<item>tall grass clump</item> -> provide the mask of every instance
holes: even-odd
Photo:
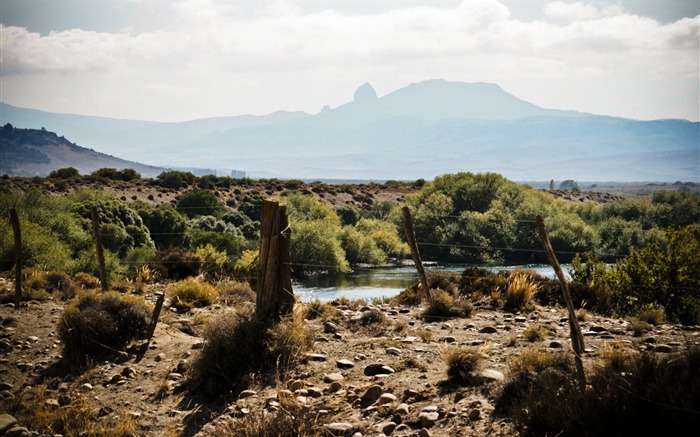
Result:
[[[71,363],[75,365],[83,365],[91,358],[96,358],[123,348],[131,341],[143,337],[146,333],[150,318],[150,311],[143,299],[133,296],[124,296],[114,292],[96,294],[88,291],[66,308],[58,322],[58,334],[64,348],[64,357]]]
[[[447,292],[441,289],[432,290],[432,300],[423,312],[423,316],[428,320],[437,320],[445,318],[460,317],[470,317],[473,307],[470,302],[463,298],[455,298]]]
[[[468,383],[476,381],[476,373],[482,362],[488,346],[474,347],[445,346],[440,349],[440,357],[447,367],[447,371],[448,380],[455,383]]]
[[[246,377],[250,374],[262,374],[278,370],[282,372],[292,367],[303,358],[303,353],[313,346],[313,338],[310,332],[303,328],[301,307],[295,307],[293,314],[276,323],[258,320],[252,306],[245,306],[236,311],[232,311],[212,321],[207,327],[204,333],[205,344],[201,352],[194,360],[188,385],[191,392],[210,398],[227,392],[243,389],[248,383]]]
[[[532,301],[539,289],[539,285],[533,281],[531,277],[525,273],[515,273],[509,277],[508,283],[505,292],[505,307],[511,309],[524,309],[532,305]]]
[[[558,435],[594,436],[603,435],[634,436],[685,435],[700,426],[700,399],[697,395],[700,391],[700,348],[689,348],[678,354],[629,353],[617,348],[602,354],[603,364],[591,370],[587,375],[588,385],[584,390],[579,387],[574,372],[548,367],[539,373],[519,372],[505,388],[497,401],[496,410],[511,417],[523,436]]]
[[[194,306],[206,306],[212,304],[216,299],[218,294],[216,288],[207,282],[200,281],[195,278],[189,278],[172,284],[168,289],[168,294],[172,301],[174,306],[181,308],[190,308]]]

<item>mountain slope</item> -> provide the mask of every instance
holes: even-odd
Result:
[[[180,167],[237,168],[255,176],[299,178],[402,179],[430,178],[441,174],[462,171],[497,171],[514,180],[595,179],[630,181],[653,180],[663,182],[685,181],[700,182],[700,123],[681,120],[641,121],[542,108],[517,98],[494,84],[453,82],[433,80],[413,84],[379,98],[370,84],[361,85],[350,102],[335,108],[327,108],[315,115],[300,113],[277,113],[262,117],[246,116],[199,120],[183,123],[158,123],[103,119],[44,113],[4,105],[0,107],[0,122],[38,128],[43,126],[85,146],[110,154],[146,163]]]
[[[166,169],[141,164],[121,159],[78,146],[52,132],[43,130],[23,129],[14,128],[7,123],[0,131],[0,174],[6,174],[14,176],[44,176],[56,169],[67,167],[74,167],[82,174],[88,174],[100,168],[115,168],[119,170],[130,168],[135,170],[145,177],[154,177]]]

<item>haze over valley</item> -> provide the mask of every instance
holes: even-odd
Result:
[[[442,174],[463,171],[500,173],[513,180],[535,180],[562,179],[672,182],[677,180],[697,182],[700,177],[700,123],[683,120],[642,121],[560,110],[545,109],[511,95],[495,84],[430,80],[412,84],[379,98],[369,83],[359,86],[352,101],[335,108],[327,107],[317,114],[279,111],[268,115],[209,118],[176,123],[137,121],[52,113],[1,104],[0,122],[21,128],[46,129],[80,146],[128,160],[159,167],[186,167],[241,170],[254,177],[341,179],[429,179]]]

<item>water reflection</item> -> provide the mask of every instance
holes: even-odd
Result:
[[[352,274],[332,276],[327,275],[294,282],[293,287],[300,300],[306,302],[318,299],[322,301],[329,301],[342,297],[346,297],[350,299],[363,299],[370,301],[375,298],[392,297],[419,281],[415,267],[396,267],[394,268],[368,269],[357,268]],[[485,268],[492,271],[511,270],[518,268],[530,269],[546,277],[555,278],[554,272],[549,265],[525,265],[523,266],[490,266]],[[466,265],[426,266],[426,270],[437,270],[460,273],[465,269]],[[568,277],[568,265],[562,266]]]

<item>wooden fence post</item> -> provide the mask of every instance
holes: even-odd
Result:
[[[99,215],[97,211],[96,207],[92,207],[91,210],[93,234],[95,240],[96,250],[97,257],[99,265],[99,271],[102,291],[106,291],[109,289],[105,264],[103,249],[101,240]]]
[[[576,316],[572,300],[565,277],[547,235],[543,219],[538,214],[536,221],[540,239],[550,263],[554,269],[560,283],[567,307],[569,316],[568,316],[572,346],[575,356],[575,363],[579,380],[580,386],[585,388],[586,382],[582,359],[582,355],[585,348],[582,334]]]
[[[425,296],[432,305],[433,302],[433,298],[431,290],[430,290],[426,275],[418,249],[410,211],[408,207],[404,206],[402,209],[405,232],[407,241],[411,249],[413,260],[418,272],[420,282],[423,289],[424,298]]]
[[[258,270],[258,277],[256,301],[256,317],[259,319],[278,318],[291,312],[294,304],[294,297],[291,282],[290,230],[288,224],[286,205],[280,205],[276,202],[265,200],[263,204],[260,235],[261,234]]]
[[[16,209],[12,208],[9,212],[10,216],[10,221],[13,229],[15,248],[15,310],[19,310],[21,301],[21,283],[22,279],[21,274],[22,267],[21,248],[21,230],[18,215]]]
[[[163,292],[157,292],[156,295],[158,296],[157,299],[148,332],[147,341],[149,344],[154,334],[154,333],[159,317],[164,301],[165,296]]]

